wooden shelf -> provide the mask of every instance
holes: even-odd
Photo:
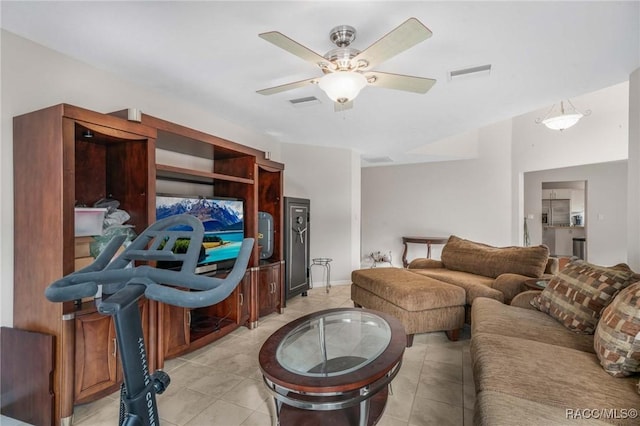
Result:
[[[157,175],[162,177],[187,181],[201,182],[205,181],[216,180],[248,184],[254,184],[254,179],[251,179],[217,173],[201,171],[173,166],[162,164],[156,164]]]

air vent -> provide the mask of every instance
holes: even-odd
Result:
[[[457,70],[449,71],[449,80],[456,80],[468,77],[489,76],[492,66],[490,63],[485,65],[475,66]]]
[[[314,96],[308,96],[310,97],[306,97],[294,99],[289,100],[292,106],[297,107],[301,107],[319,104],[321,103],[319,99]]]
[[[383,156],[381,157],[363,157],[362,159],[367,162],[370,163],[374,164],[385,163],[390,163],[394,161],[389,157],[387,156]]]

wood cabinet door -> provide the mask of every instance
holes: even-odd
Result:
[[[121,371],[118,361],[117,346],[115,329],[112,318],[95,312],[77,316],[75,320],[76,335],[75,352],[75,403],[81,403],[93,400],[100,396],[117,390],[120,381]]]
[[[164,358],[172,358],[188,350],[190,342],[190,311],[184,308],[166,304],[162,304],[162,309],[164,341]]]
[[[274,280],[273,265],[260,267],[259,274],[258,293],[258,313],[259,317],[267,315],[275,311],[274,294],[275,283]]]
[[[258,312],[260,317],[277,311],[281,313],[282,285],[280,263],[277,263],[269,265],[261,266],[259,270],[258,297],[259,306],[258,307]]]
[[[280,263],[275,263],[272,268],[273,290],[273,307],[275,312],[282,313],[283,297],[283,275],[281,265]]]

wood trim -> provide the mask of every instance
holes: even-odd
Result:
[[[74,317],[66,320],[63,319],[61,340],[62,354],[60,361],[61,391],[59,395],[60,401],[60,418],[65,418],[73,416],[74,394],[75,370],[75,322]]]
[[[47,285],[64,275],[65,262],[73,268],[73,258],[70,262],[64,258],[65,226],[69,226],[64,216],[63,200],[65,187],[64,182],[73,171],[65,170],[65,147],[63,143],[63,128],[61,116],[61,106],[16,117],[13,121],[14,189],[14,327],[60,337],[63,305],[47,301],[43,295]],[[63,355],[61,340],[55,339],[55,365],[53,379],[53,395],[61,395],[60,359]],[[61,402],[58,398],[55,402],[55,418],[60,419],[62,410]],[[50,247],[46,252],[38,251],[38,247]],[[74,244],[72,237],[69,244]],[[37,209],[34,205],[42,207]]]
[[[252,267],[251,270],[251,289],[250,291],[252,295],[251,299],[250,308],[250,324],[257,325],[259,317],[259,308],[258,303],[259,293],[260,271],[260,267]]]
[[[256,162],[259,166],[262,169],[270,172],[274,172],[281,171],[285,169],[285,165],[281,163],[270,160],[262,159],[264,158],[257,157]]]
[[[133,122],[111,115],[104,114],[67,104],[61,104],[62,112],[62,116],[69,118],[88,123],[100,123],[101,126],[108,127],[130,133],[137,134],[146,138],[156,138],[157,132],[155,128],[137,122]]]
[[[264,152],[238,143],[234,142],[197,130],[142,113],[142,123],[147,126],[160,130],[178,134],[184,136],[213,145],[223,148],[236,151],[244,154],[256,156],[264,156]]]

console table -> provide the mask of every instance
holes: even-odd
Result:
[[[404,248],[402,256],[403,265],[405,268],[409,265],[406,257],[408,248],[407,244],[410,243],[427,244],[427,258],[431,258],[431,244],[444,244],[448,241],[448,237],[402,237]]]

